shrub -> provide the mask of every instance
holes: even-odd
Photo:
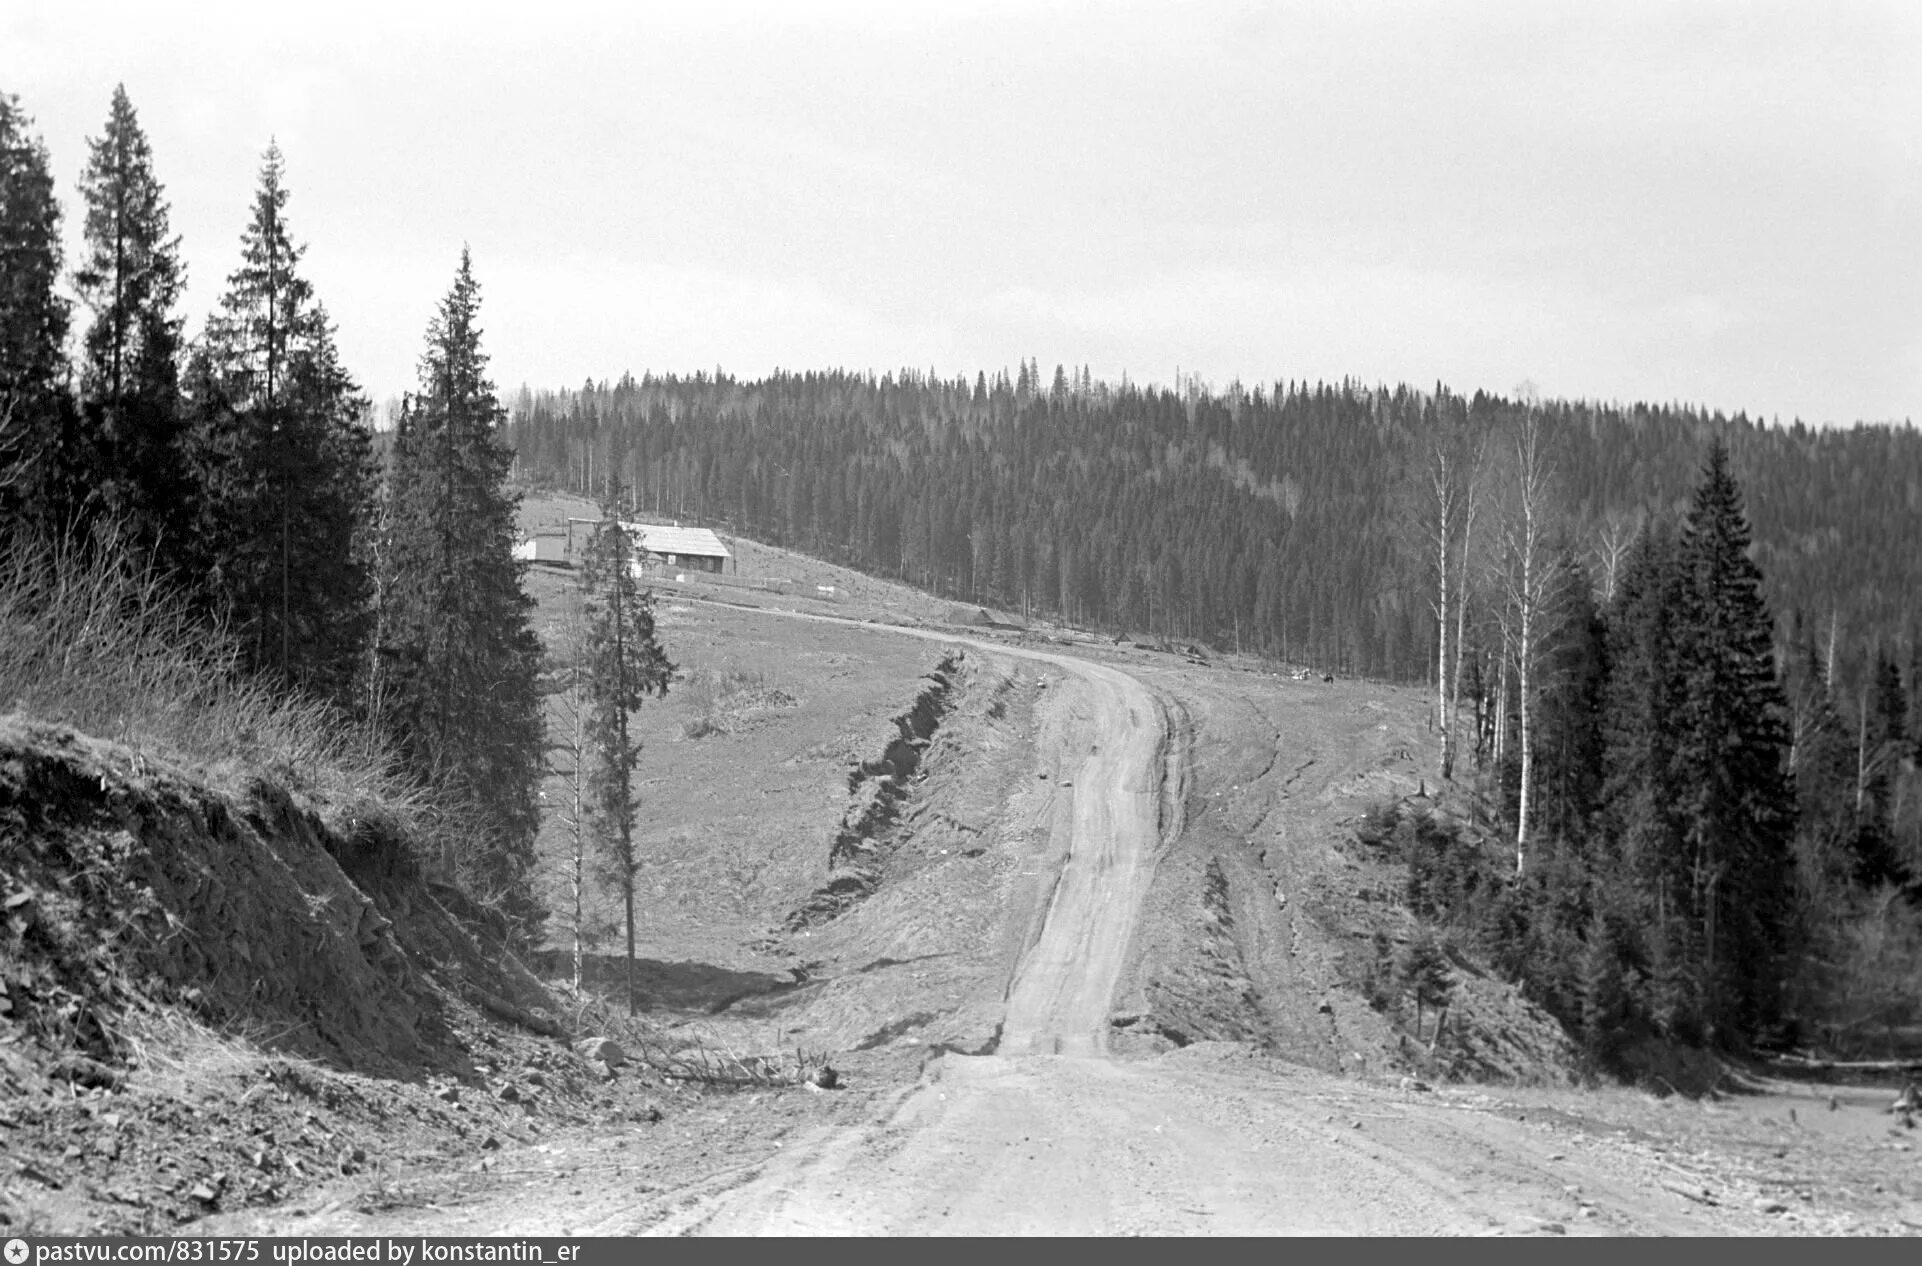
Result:
[[[249,795],[263,777],[302,797],[353,847],[363,865],[377,861],[363,852],[431,848],[466,831],[463,812],[404,775],[379,733],[333,706],[247,676],[232,638],[208,624],[146,558],[125,549],[110,530],[83,544],[22,535],[0,548],[0,710],[70,727],[151,757],[191,768],[211,784],[237,795]]]

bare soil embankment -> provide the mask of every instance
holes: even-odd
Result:
[[[426,882],[382,822],[347,816],[329,820],[272,779],[256,778],[240,791],[216,790],[205,778],[63,728],[0,718],[0,1096],[0,1224],[15,1232],[163,1231],[227,1210],[288,1205],[321,1182],[348,1180],[377,1186],[390,1162],[440,1162],[558,1125],[627,1114],[629,1099],[603,1085],[561,1041],[553,999],[500,945],[500,925],[456,891]]]

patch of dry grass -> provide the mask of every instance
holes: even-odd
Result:
[[[237,791],[266,776],[311,803],[334,826],[352,834],[374,823],[383,837],[431,850],[462,829],[459,813],[406,773],[378,731],[331,706],[245,674],[233,639],[200,618],[149,561],[100,538],[88,548],[19,536],[0,549],[0,710],[76,729],[145,757],[188,767],[221,789]]]
[[[692,739],[734,732],[767,713],[799,706],[799,697],[781,686],[770,683],[765,673],[759,670],[697,666],[688,670],[678,690],[682,704],[693,714],[683,725],[683,736]]]
[[[227,1087],[258,1076],[260,1070],[271,1062],[285,1062],[287,1057],[264,1053],[276,1035],[264,1031],[228,1034],[206,1026],[178,1007],[167,1007],[130,1013],[118,1030],[130,1053],[134,1082],[143,1090],[186,1101],[225,1094]]]

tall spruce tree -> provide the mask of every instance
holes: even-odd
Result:
[[[75,290],[94,316],[84,338],[81,388],[84,419],[99,463],[98,482],[106,509],[133,530],[141,544],[156,549],[163,564],[186,566],[192,503],[179,384],[182,321],[175,311],[184,281],[178,239],[169,232],[168,207],[153,170],[151,148],[122,85],[115,89],[103,135],[89,142],[89,157],[79,185],[85,207],[83,259],[74,274]]]
[[[603,872],[621,894],[626,940],[626,983],[630,1013],[639,1010],[634,979],[636,884],[639,866],[633,835],[637,807],[632,786],[642,747],[630,724],[630,716],[649,695],[665,696],[673,667],[657,640],[650,591],[641,588],[637,574],[638,546],[619,520],[621,490],[617,480],[610,480],[602,521],[593,534],[583,574],[582,594],[587,636],[587,688],[591,702],[589,738],[594,754],[591,782]]]
[[[505,488],[513,457],[499,433],[504,414],[486,370],[479,321],[479,290],[464,248],[453,285],[430,324],[420,365],[420,392],[406,402],[397,430],[387,491],[386,608],[381,614],[380,689],[388,723],[416,769],[463,797],[477,812],[482,832],[465,855],[448,859],[471,888],[498,901],[529,935],[541,917],[531,886],[544,739],[539,689],[542,650],[529,621],[534,603],[521,588],[521,566],[514,557],[516,497]]]
[[[290,685],[345,704],[349,701],[371,625],[371,582],[362,540],[370,518],[375,483],[367,402],[338,360],[331,324],[297,267],[305,248],[291,242],[283,213],[288,197],[279,147],[270,145],[263,161],[253,214],[242,240],[243,257],[190,363],[187,375],[197,509],[195,549],[214,605],[234,627],[254,669],[273,674]]]
[[[1739,1044],[1753,1039],[1781,1017],[1782,983],[1797,949],[1793,870],[1794,790],[1788,764],[1790,735],[1788,713],[1773,654],[1774,628],[1763,596],[1761,572],[1749,556],[1750,529],[1723,442],[1713,442],[1682,531],[1679,558],[1686,584],[1679,648],[1683,687],[1676,758],[1683,810],[1690,910],[1700,929],[1700,978],[1714,1037]]]
[[[1683,684],[1677,648],[1683,579],[1672,529],[1653,522],[1640,532],[1624,558],[1607,621],[1607,677],[1603,717],[1604,767],[1601,820],[1614,865],[1623,880],[1617,890],[1631,906],[1630,923],[1640,934],[1623,952],[1648,980],[1637,1002],[1663,1030],[1681,1038],[1696,1036],[1699,1010],[1691,978],[1682,969],[1691,924],[1686,916],[1687,881],[1678,762],[1678,720]]]
[[[1897,804],[1904,762],[1911,755],[1906,716],[1907,704],[1898,663],[1889,649],[1877,648],[1869,684],[1860,704],[1854,776],[1856,829],[1854,833],[1855,881],[1871,888],[1883,883],[1905,884],[1909,878],[1897,847]]]
[[[59,206],[54,196],[48,155],[16,97],[0,92],[0,526],[10,531],[30,526],[70,529],[74,487],[70,478],[71,406],[64,384],[68,306],[57,290],[62,260]]]
[[[1805,638],[1795,650],[1800,669],[1796,674],[1796,719],[1793,765],[1797,799],[1798,841],[1798,880],[1813,895],[1817,889],[1844,890],[1852,880],[1852,844],[1857,822],[1854,791],[1857,784],[1856,737],[1842,718],[1819,650]]]
[[[1856,739],[1841,717],[1831,690],[1824,659],[1805,628],[1795,640],[1792,662],[1794,724],[1793,766],[1796,800],[1795,872],[1803,953],[1792,978],[1799,994],[1797,1013],[1814,1018],[1832,1012],[1835,1000],[1848,994],[1846,969],[1852,945],[1851,927],[1855,919],[1852,855],[1856,824],[1853,792],[1856,772]]]
[[[1543,838],[1586,851],[1592,817],[1600,802],[1603,771],[1603,700],[1607,682],[1606,628],[1594,602],[1590,574],[1582,561],[1565,550],[1552,565],[1545,610],[1548,619],[1561,633],[1546,648],[1540,660],[1539,720],[1534,739],[1537,782],[1537,827]]]

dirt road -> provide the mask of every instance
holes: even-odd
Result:
[[[1049,856],[1062,859],[1041,925],[1008,987],[1000,1040],[992,1055],[935,1054],[912,1081],[859,1098],[825,1094],[817,1106],[838,1109],[729,1146],[693,1129],[694,1165],[675,1173],[631,1168],[648,1135],[613,1125],[503,1152],[437,1208],[408,1205],[370,1216],[335,1206],[273,1229],[310,1234],[1266,1234],[1270,1233],[1499,1234],[1750,1232],[1772,1228],[1746,1190],[1630,1136],[1570,1130],[1474,1091],[1345,1077],[1259,1055],[1252,1045],[1204,1042],[1145,1059],[1109,1053],[1110,1017],[1143,904],[1166,846],[1182,833],[1185,767],[1176,702],[1121,668],[1062,654],[929,633],[992,654],[1043,661],[1061,672],[1048,704],[1069,718],[1073,749],[1038,753],[1055,774]],[[727,1130],[750,1129],[759,1109],[745,1104]]]
[[[1527,1125],[1440,1094],[1360,1083],[1254,1057],[1244,1048],[1204,1045],[1143,1062],[1108,1059],[1104,1034],[1137,914],[1164,842],[1180,831],[1182,761],[1167,726],[1167,703],[1124,670],[1067,656],[975,642],[981,651],[1040,659],[1068,673],[1064,708],[1092,714],[1097,735],[1072,775],[1071,843],[1041,933],[1011,985],[999,1051],[987,1056],[944,1055],[868,1120],[793,1136],[763,1162],[624,1205],[601,1199],[595,1216],[574,1219],[577,1234],[1123,1234],[1672,1232],[1710,1229],[1691,1201],[1661,1191],[1678,1173],[1627,1148],[1589,1142],[1573,1157]]]
[[[871,1121],[796,1138],[765,1164],[694,1188],[665,1192],[588,1228],[602,1234],[1509,1233],[1576,1229],[1615,1233],[1701,1229],[1685,1200],[1650,1201],[1662,1178],[1628,1152],[1605,1149],[1572,1162],[1519,1124],[1416,1091],[1397,1092],[1252,1059],[1239,1049],[1193,1049],[1139,1063],[1106,1058],[1109,1011],[1136,917],[1164,839],[1179,831],[1180,755],[1172,750],[1163,701],[1124,670],[1065,656],[981,644],[980,650],[1043,659],[1068,673],[1076,707],[1094,710],[1099,735],[1072,778],[1071,846],[1041,933],[1010,990],[1000,1049],[991,1056],[945,1055]]]
[[[1163,805],[1180,803],[1179,788],[1164,788],[1178,762],[1167,759],[1170,740],[1160,702],[1133,678],[1117,669],[1056,657],[1056,664],[1067,667],[1094,698],[1099,737],[1074,778],[1069,859],[1056,884],[1041,936],[1023,962],[1009,997],[1001,1045],[1002,1052],[1090,1056],[1104,1052],[1111,1002],[1126,954],[1129,938],[1166,831],[1178,831],[1178,821],[1163,822]]]

